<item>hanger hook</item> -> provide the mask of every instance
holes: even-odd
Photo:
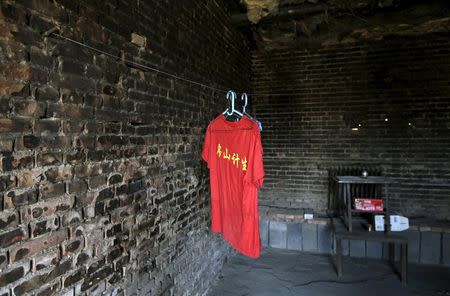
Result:
[[[243,113],[247,112],[246,111],[246,107],[248,103],[248,95],[246,93],[242,93],[241,96],[241,100],[244,100]]]
[[[235,105],[236,93],[234,91],[230,90],[231,91],[228,91],[227,95],[227,99],[231,101],[231,110],[225,113],[228,115],[232,115],[235,109],[234,107]]]

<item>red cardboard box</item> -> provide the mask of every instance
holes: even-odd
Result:
[[[367,211],[383,211],[384,209],[383,200],[381,199],[377,199],[359,198],[355,198],[354,201],[354,207],[356,210]]]

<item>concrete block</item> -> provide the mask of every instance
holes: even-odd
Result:
[[[287,248],[291,250],[297,250],[301,251],[302,249],[302,239],[301,224],[297,223],[288,223],[287,226]]]
[[[364,257],[366,256],[365,247],[365,241],[363,240],[350,240],[349,245],[350,243],[350,256],[353,257]]]
[[[325,253],[329,254],[332,253],[333,247],[333,233],[331,229],[330,225],[319,225],[317,226],[318,230],[318,249],[320,253]]]
[[[420,254],[420,232],[415,230],[406,230],[408,231],[401,232],[401,234],[408,238],[408,262],[413,263],[417,263],[419,262]]]
[[[260,220],[259,226],[260,228],[260,235],[261,243],[263,247],[267,247],[268,246],[269,238],[269,221],[264,219],[265,220]]]
[[[343,256],[349,256],[350,254],[350,250],[349,241],[347,240],[342,240],[341,244],[342,248],[342,252]]]
[[[422,231],[421,234],[420,260],[420,263],[433,264],[440,264],[441,242],[441,233],[428,231]]]
[[[371,241],[366,241],[366,256],[369,258],[381,259],[383,254],[383,246],[381,242]]]
[[[286,249],[287,247],[287,226],[286,222],[270,221],[269,226],[269,243],[270,247]]]
[[[442,238],[443,240],[443,245],[442,243],[443,248],[442,252],[443,258],[443,264],[447,266],[450,266],[450,233],[444,233]]]
[[[303,239],[302,241],[303,251],[314,252],[318,251],[318,243],[317,228],[317,224],[302,223],[302,235]]]

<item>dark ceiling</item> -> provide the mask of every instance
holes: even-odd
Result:
[[[241,0],[239,1],[230,1],[229,7],[233,24],[246,35],[253,49],[269,49],[274,47],[293,46],[301,46],[306,47],[346,42],[356,39],[376,39],[383,35],[389,34],[418,33],[437,31],[450,31],[450,1],[446,0]]]

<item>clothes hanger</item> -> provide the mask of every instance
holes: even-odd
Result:
[[[243,114],[244,114],[257,123],[259,127],[260,131],[262,131],[262,123],[258,120],[246,112],[246,107],[248,103],[248,95],[246,93],[242,93],[241,96],[241,100],[245,101],[244,102],[243,109]]]
[[[229,116],[236,114],[241,117],[243,116],[243,113],[242,113],[235,109],[235,101],[237,96],[235,92],[231,90],[227,92],[227,98],[230,102],[231,100],[231,108],[232,109],[228,108],[221,114]]]

